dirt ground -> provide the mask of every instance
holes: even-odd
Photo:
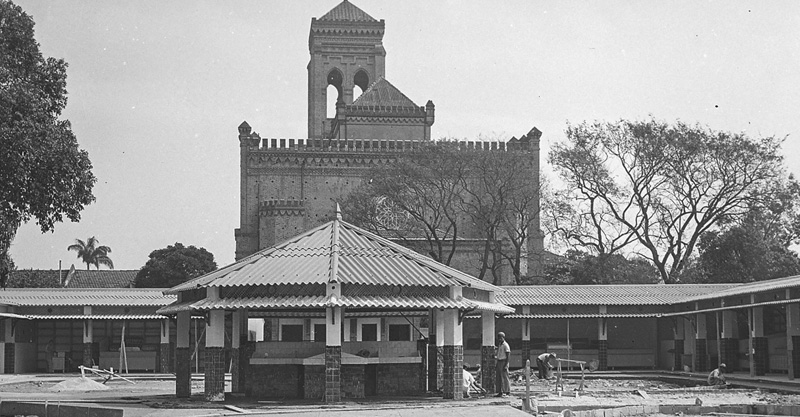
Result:
[[[534,381],[531,385],[531,396],[537,404],[549,411],[558,411],[568,408],[609,408],[638,404],[679,405],[788,404],[800,404],[800,395],[789,395],[755,390],[733,389],[715,389],[707,387],[687,387],[651,380],[634,380],[594,379],[586,380],[583,391],[579,390],[580,380],[565,380],[563,391],[555,391],[555,381]],[[103,384],[96,377],[89,381],[81,381],[79,375],[67,375],[61,378],[32,376],[25,378],[0,380],[0,398],[11,400],[51,400],[91,402],[112,407],[116,404],[124,404],[153,409],[171,409],[212,407],[203,402],[201,395],[195,395],[189,400],[180,400],[174,397],[175,380],[139,379],[133,384],[119,379]],[[319,402],[308,401],[236,399],[237,406],[247,409],[320,406]],[[512,397],[508,399],[499,399],[492,396],[476,396],[464,401],[484,404],[503,402],[519,407],[525,392],[525,381],[513,381],[512,386]],[[429,403],[440,399],[421,397],[403,399],[387,398],[352,401],[354,405],[369,403],[374,404],[397,404]],[[192,379],[192,394],[201,394],[203,390],[203,379]]]

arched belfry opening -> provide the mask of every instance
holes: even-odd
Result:
[[[343,100],[343,80],[344,78],[341,71],[334,67],[327,75],[326,104],[326,114],[327,118],[331,118],[335,117],[336,109],[336,103]]]
[[[369,76],[364,69],[359,69],[354,76],[353,81],[354,86],[353,93],[353,97],[354,101],[368,88],[369,84]]]

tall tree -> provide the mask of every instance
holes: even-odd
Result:
[[[76,239],[74,244],[67,247],[67,250],[77,252],[77,256],[81,261],[87,265],[87,270],[89,270],[91,265],[94,265],[98,271],[101,264],[112,269],[114,268],[113,262],[108,255],[112,251],[110,247],[101,245],[99,245],[99,241],[94,236],[91,237],[85,242],[79,239]]]
[[[217,268],[213,255],[205,249],[192,246],[185,247],[182,243],[176,243],[165,248],[156,250],[150,253],[148,262],[138,272],[134,282],[134,287],[141,288],[169,288],[201,275],[213,271]]]
[[[65,218],[78,222],[82,208],[94,201],[92,188],[96,180],[91,171],[92,166],[87,153],[79,148],[69,122],[58,119],[67,102],[66,77],[67,64],[62,59],[44,58],[34,37],[34,21],[21,8],[10,1],[0,1],[0,263],[4,262],[11,243],[20,225],[34,218],[43,232],[52,231],[55,224]],[[9,269],[0,264],[0,273],[6,274]]]
[[[592,245],[610,247],[608,235],[623,243],[627,241],[655,266],[664,282],[675,283],[694,252],[700,236],[724,220],[743,216],[752,200],[760,198],[754,192],[781,174],[782,158],[778,153],[782,140],[774,137],[753,139],[745,135],[714,131],[701,126],[693,126],[678,122],[671,124],[652,119],[643,121],[621,121],[614,123],[585,123],[568,127],[566,140],[555,145],[549,155],[549,159],[566,183],[580,212],[613,225],[616,229],[604,229],[602,234],[581,233],[591,244],[582,244],[575,238],[575,245],[588,247]],[[589,225],[596,228],[601,222],[592,220]]]

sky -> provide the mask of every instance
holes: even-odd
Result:
[[[94,236],[110,248],[116,269],[140,269],[152,251],[179,242],[208,249],[221,267],[234,261],[234,229],[239,226],[239,150],[237,126],[245,120],[264,138],[306,138],[308,37],[311,17],[320,17],[338,4],[337,0],[313,1],[188,1],[14,0],[35,20],[35,35],[44,55],[64,59],[68,64],[68,104],[61,117],[70,120],[80,146],[88,152],[98,180],[93,192],[97,200],[82,212],[80,223],[58,223],[54,232],[43,234],[34,221],[21,227],[10,251],[18,268],[54,269],[84,266],[66,248],[76,240]],[[373,17],[385,20],[386,78],[420,106],[431,99],[437,107],[433,138],[519,137],[535,126],[543,132],[541,157],[546,175],[552,175],[546,163],[549,146],[564,139],[565,126],[586,121],[654,118],[707,125],[710,129],[786,138],[782,151],[789,171],[800,175],[800,1],[507,1],[353,0],[354,4]]]

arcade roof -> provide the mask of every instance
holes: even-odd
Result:
[[[101,306],[158,307],[170,304],[176,300],[176,296],[164,295],[162,288],[134,289],[127,288],[121,289],[59,288],[8,288],[0,292],[0,305],[27,307],[44,306],[50,307],[63,306]]]
[[[701,298],[717,298],[720,292],[734,289],[741,284],[639,284],[637,285],[553,285],[531,286],[506,286],[504,294],[498,293],[496,297],[497,302],[509,305],[671,305]]]

